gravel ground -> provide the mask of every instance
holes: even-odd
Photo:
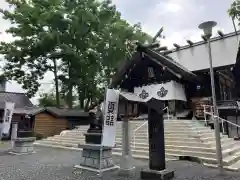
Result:
[[[36,154],[28,155],[23,155],[19,156],[15,155],[10,155],[6,153],[0,151],[0,180],[114,180],[139,180],[139,171],[143,168],[147,167],[148,161],[135,160],[134,163],[136,167],[136,175],[133,177],[124,177],[118,176],[117,172],[104,172],[102,178],[98,177],[95,173],[84,171],[74,170],[73,166],[79,163],[80,157],[80,152],[64,150],[49,148],[36,148]],[[175,180],[240,180],[240,173],[232,172],[225,172],[225,175],[220,175],[216,169],[207,168],[195,163],[183,161],[171,161],[167,163],[167,167],[175,170]],[[115,158],[116,165],[119,163],[119,159]]]

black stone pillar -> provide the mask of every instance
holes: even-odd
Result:
[[[165,152],[164,133],[163,114],[161,111],[160,113],[155,110],[151,108],[149,108],[148,116],[149,114],[148,122],[149,142],[149,168],[153,170],[156,170],[160,171],[165,169]],[[159,109],[163,109],[163,107],[159,107]]]
[[[163,113],[164,103],[161,101],[155,99],[151,99],[151,100],[147,102],[148,108],[148,123],[149,145],[149,169],[141,171],[141,179],[144,180],[168,180],[173,178],[174,176],[174,172],[166,169],[165,156],[165,152],[164,131],[164,124]]]

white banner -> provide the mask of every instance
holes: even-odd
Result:
[[[154,98],[160,100],[177,100],[186,101],[186,98],[184,86],[174,81],[172,81],[162,84],[154,84],[146,86],[138,87],[134,88],[134,93],[138,95],[141,98],[146,101],[149,99]]]
[[[115,146],[116,130],[116,124],[118,112],[119,95],[119,91],[117,90],[112,89],[108,89],[106,93],[106,97],[104,109],[104,122],[102,138],[102,146],[110,147],[114,147]]]
[[[14,109],[15,103],[9,102],[5,102],[5,107],[3,119],[2,129],[2,133],[4,134],[8,134],[10,129],[12,117]]]

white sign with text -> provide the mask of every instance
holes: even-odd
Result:
[[[9,102],[5,102],[5,106],[3,119],[2,128],[2,133],[4,134],[8,134],[10,129],[12,117],[14,109],[15,103]]]
[[[116,124],[118,113],[119,94],[119,91],[117,90],[112,89],[108,89],[106,93],[106,96],[104,108],[104,122],[102,138],[102,146],[110,147],[114,147],[115,146],[116,130]]]

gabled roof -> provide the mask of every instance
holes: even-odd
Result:
[[[7,101],[10,102],[14,102],[15,104],[15,108],[21,108],[30,107],[34,107],[34,106],[30,100],[26,95],[27,94],[22,93],[10,92],[0,92],[0,109],[4,109],[5,105],[6,100]]]
[[[29,108],[25,107],[27,108],[15,108],[14,110],[14,114],[22,114],[29,115],[41,112],[45,109],[44,108],[38,107],[33,107]]]
[[[139,45],[139,50],[145,53],[150,56],[152,60],[156,59],[159,62],[163,65],[164,65],[168,68],[179,74],[184,77],[188,80],[192,81],[197,80],[199,80],[199,77],[183,66],[175,61],[174,59],[168,56],[165,56],[157,52],[152,49],[147,48],[143,46]]]
[[[167,68],[170,72],[174,73],[174,75],[180,75],[182,79],[195,82],[200,80],[200,77],[195,74],[175,61],[171,58],[167,56],[165,56],[151,49],[140,44],[137,44],[136,52],[135,52],[131,58],[132,59],[127,59],[123,65],[119,68],[115,74],[112,79],[112,87],[115,87],[120,84],[123,78],[123,76],[137,64],[141,62],[144,56],[148,56],[149,61],[153,62],[159,66],[163,66]]]
[[[51,112],[57,115],[57,116],[64,117],[88,117],[89,115],[89,113],[87,112],[82,111],[84,110],[78,109],[68,109],[64,108],[64,109],[53,107],[47,107],[46,110],[47,111]]]
[[[89,113],[87,112],[82,111],[84,110],[78,109],[73,109],[61,108],[51,107],[47,107],[45,108],[36,108],[31,110],[25,111],[28,113],[26,114],[32,115],[36,115],[42,112],[44,112],[44,111],[49,113],[57,117],[88,117],[89,115]]]

